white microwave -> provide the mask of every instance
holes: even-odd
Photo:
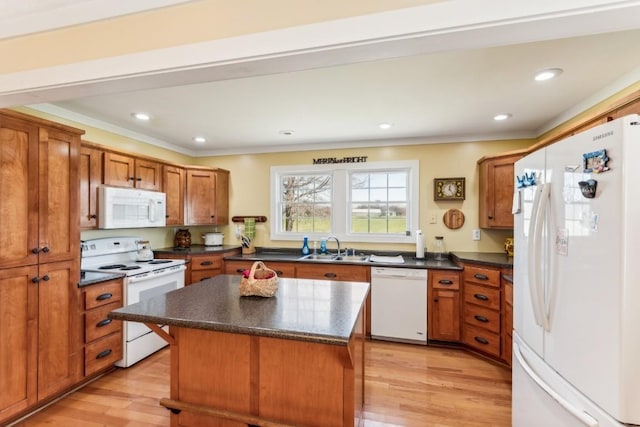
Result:
[[[98,228],[103,229],[158,227],[166,227],[166,193],[128,188],[101,186],[98,189],[98,203],[99,209]]]

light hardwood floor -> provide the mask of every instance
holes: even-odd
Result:
[[[511,373],[509,369],[460,350],[373,341],[368,341],[366,345],[365,374],[365,427],[396,426],[510,426]],[[169,352],[165,349],[128,369],[119,369],[101,378],[15,425],[21,427],[95,427],[99,426],[128,427],[169,427],[169,412],[158,404],[159,398],[169,397]]]

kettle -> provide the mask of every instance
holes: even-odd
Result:
[[[136,241],[138,248],[136,256],[138,261],[149,261],[153,260],[154,256],[149,241],[144,240]]]

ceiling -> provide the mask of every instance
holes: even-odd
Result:
[[[640,70],[637,52],[640,45],[640,30],[636,30],[476,48],[472,47],[434,50],[428,53],[287,72],[278,72],[242,78],[230,78],[214,81],[80,97],[32,106],[38,109],[195,156],[388,145],[393,144],[449,142],[537,137],[574,109],[584,108],[639,80]],[[557,79],[536,83],[532,78],[536,72],[549,67],[565,70]],[[137,122],[131,114],[140,110],[151,115],[149,122]],[[512,114],[511,119],[497,123],[491,117],[500,112]],[[194,143],[193,136],[205,136],[206,143]],[[393,124],[390,129],[382,130],[377,126],[383,122]]]

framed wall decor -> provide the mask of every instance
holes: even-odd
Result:
[[[460,177],[458,178],[434,178],[434,201],[460,200],[465,200],[465,178]]]

